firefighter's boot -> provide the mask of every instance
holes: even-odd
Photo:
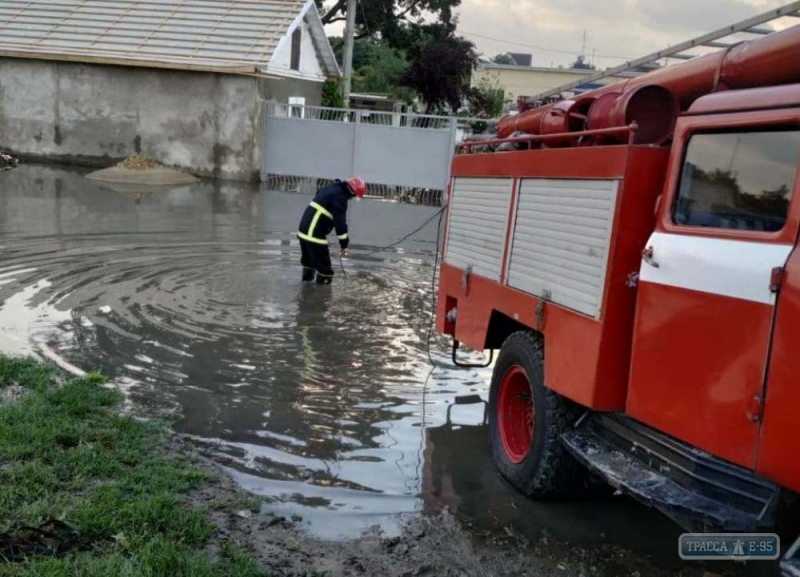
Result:
[[[333,276],[323,275],[318,273],[316,277],[316,284],[319,285],[328,285],[332,284]]]
[[[303,268],[303,272],[302,279],[303,282],[310,282],[314,281],[315,276],[315,272],[313,269],[307,268]]]

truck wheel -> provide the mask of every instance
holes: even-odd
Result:
[[[490,394],[489,425],[493,458],[502,476],[513,486],[529,497],[544,499],[563,497],[572,492],[588,475],[565,449],[560,440],[560,434],[578,418],[578,410],[573,404],[544,386],[544,364],[542,339],[528,332],[518,332],[509,337],[503,345],[494,370]]]

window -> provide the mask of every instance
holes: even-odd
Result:
[[[290,68],[296,71],[300,71],[300,62],[302,39],[302,28],[298,27],[293,32],[291,41],[291,45]]]
[[[786,129],[758,132],[695,134],[689,141],[677,198],[673,208],[673,220],[678,225],[752,231],[775,232],[782,230],[785,224],[800,157],[800,130]]]
[[[289,97],[288,101],[289,107],[290,117],[295,118],[305,118],[305,109],[306,101],[305,97]]]

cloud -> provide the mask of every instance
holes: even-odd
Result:
[[[728,24],[741,21],[774,7],[784,4],[784,2],[775,2],[773,6],[766,6],[762,3],[739,0],[672,0],[668,2],[650,1],[640,1],[640,13],[645,17],[645,21],[648,26],[668,32],[678,34],[689,31],[697,35],[721,28]]]
[[[635,58],[758,14],[785,5],[781,0],[507,0],[462,0],[459,15],[459,30],[474,42],[486,56],[509,51],[533,53],[535,66],[569,65],[582,50],[584,29],[587,36],[587,52],[590,56],[593,50],[603,57],[597,57],[597,64],[603,67],[621,63],[620,59],[605,56]]]

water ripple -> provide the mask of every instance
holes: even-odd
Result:
[[[77,366],[106,373],[124,390],[133,409],[170,413],[178,430],[249,480],[261,479],[262,494],[304,512],[316,498],[330,496],[324,509],[358,511],[360,494],[375,512],[376,495],[390,500],[378,510],[409,512],[422,508],[425,426],[442,421],[455,393],[485,392],[487,373],[459,375],[462,385],[451,387],[445,372],[426,382],[429,370],[425,346],[430,310],[435,225],[399,251],[369,256],[375,246],[386,244],[434,213],[435,209],[366,202],[352,208],[353,236],[359,243],[332,288],[300,283],[299,248],[290,230],[308,199],[299,196],[248,190],[224,193],[213,189],[159,193],[134,201],[67,172],[26,167],[0,183],[0,350],[24,353],[45,347]],[[48,175],[41,191],[25,180],[35,169]],[[363,522],[337,530],[362,530]]]

